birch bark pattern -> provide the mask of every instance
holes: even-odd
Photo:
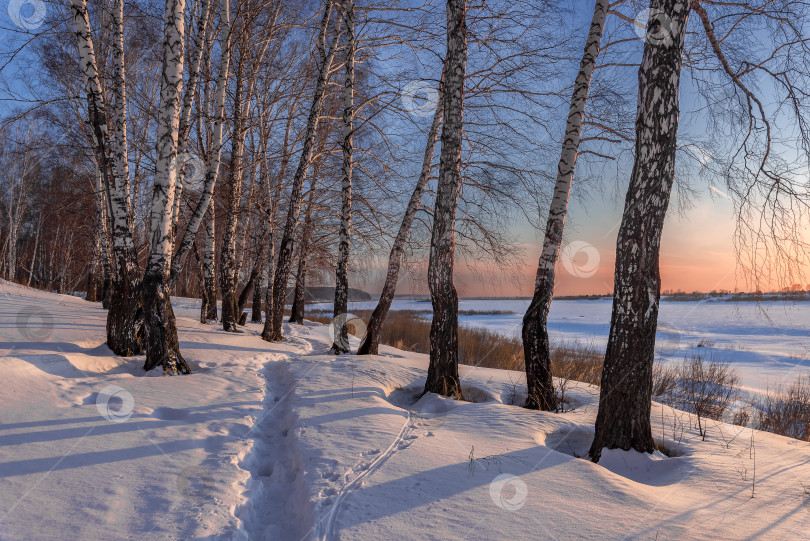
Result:
[[[333,314],[333,342],[331,350],[334,354],[349,353],[348,329],[345,315],[348,311],[348,263],[350,248],[352,194],[353,140],[353,119],[354,115],[353,100],[355,37],[354,31],[355,21],[354,0],[344,0],[344,17],[346,28],[345,76],[344,93],[343,130],[342,150],[343,158],[341,189],[342,196],[341,219],[339,234],[339,251],[336,269],[336,281]]]
[[[243,82],[245,58],[247,53],[247,40],[243,38],[236,70],[235,89],[233,112],[234,117],[233,124],[230,173],[228,177],[227,194],[227,209],[220,252],[219,278],[222,301],[221,321],[223,329],[228,332],[237,332],[236,325],[240,316],[236,295],[237,278],[236,273],[236,243],[237,223],[241,199],[244,141],[245,133],[243,119],[243,109],[244,87]]]
[[[370,318],[366,332],[357,351],[357,355],[370,354],[377,355],[382,328],[393,301],[402,261],[404,247],[424,190],[429,179],[435,147],[442,119],[443,103],[444,70],[443,68],[439,89],[439,98],[428,135],[420,174],[407,206],[398,232],[390,251],[386,277],[378,303]]]
[[[687,0],[652,0],[646,41],[638,75],[639,87],[636,126],[635,159],[617,240],[614,292],[611,326],[603,369],[594,440],[590,449],[591,460],[598,463],[603,449],[622,449],[650,453],[655,450],[650,423],[652,372],[660,290],[659,253],[661,236],[674,178],[679,106],[678,93],[686,26],[691,4]]]
[[[582,122],[591,80],[598,56],[609,4],[609,0],[597,0],[584,51],[570,103],[565,134],[559,161],[556,182],[546,224],[543,246],[537,270],[533,298],[523,318],[522,334],[527,382],[527,399],[525,407],[547,411],[555,411],[557,404],[552,378],[547,321],[552,298],[555,278],[555,267],[561,244],[568,202],[581,136]]]
[[[81,67],[83,73],[87,98],[89,124],[94,137],[97,161],[106,191],[106,204],[109,209],[111,228],[110,232],[113,260],[116,269],[112,274],[107,321],[107,345],[116,354],[124,357],[141,353],[141,344],[138,332],[138,326],[141,315],[141,304],[137,258],[130,225],[129,194],[127,188],[127,179],[117,178],[112,146],[109,140],[109,131],[89,20],[86,0],[72,0],[71,7]],[[126,132],[125,118],[119,116],[115,121],[122,124],[121,131]],[[117,82],[123,85],[123,80],[116,77]]]
[[[302,326],[305,313],[305,303],[306,283],[309,245],[311,240],[313,224],[312,219],[312,214],[316,192],[316,186],[320,171],[320,161],[318,161],[314,167],[313,178],[310,189],[298,251],[299,258],[297,271],[289,320],[290,323],[296,323]]]
[[[282,341],[282,326],[287,285],[292,263],[294,233],[300,212],[304,180],[312,158],[312,149],[323,102],[323,98],[338,36],[337,28],[332,42],[328,51],[326,51],[326,40],[333,1],[327,0],[319,31],[317,46],[319,62],[317,80],[311,107],[307,121],[300,160],[294,176],[290,197],[290,203],[279,249],[278,261],[273,286],[274,299],[272,309],[271,328],[269,333],[263,333],[263,339],[270,341]]]
[[[184,183],[186,161],[186,153],[190,128],[191,111],[197,91],[203,52],[203,43],[205,39],[212,2],[211,0],[202,0],[196,33],[192,42],[193,48],[190,55],[189,77],[182,103],[178,132],[178,143],[177,158],[178,178],[176,183],[172,215],[173,233],[176,231]]]
[[[183,256],[191,247],[197,235],[198,230],[212,201],[213,193],[221,163],[221,155],[223,139],[223,126],[225,119],[225,108],[230,58],[230,39],[231,29],[229,11],[229,0],[222,0],[220,12],[220,29],[221,57],[215,92],[214,117],[212,134],[211,153],[207,164],[204,185],[200,199],[190,217],[181,241],[172,260],[171,266],[170,285],[175,281],[180,272]]]
[[[272,334],[272,316],[275,312],[274,278],[275,274],[275,244],[276,240],[275,233],[275,220],[284,180],[289,162],[290,154],[289,150],[292,121],[294,117],[291,110],[286,125],[282,158],[274,193],[270,194],[270,183],[269,168],[265,162],[267,157],[263,157],[262,164],[264,172],[265,186],[267,193],[267,205],[265,209],[265,223],[267,238],[267,286],[265,294],[265,321],[261,337],[268,342]],[[283,312],[283,305],[281,311]]]
[[[149,242],[150,250],[143,282],[144,320],[144,336],[146,348],[146,360],[143,368],[148,371],[160,365],[167,374],[190,373],[190,368],[180,353],[175,320],[169,296],[169,275],[173,245],[172,223],[173,213],[173,201],[178,174],[177,160],[178,135],[183,75],[184,51],[184,0],[167,0],[164,19],[163,61],[158,119],[156,171],[154,181],[150,219]]]
[[[433,317],[430,333],[430,360],[425,387],[425,391],[461,398],[461,391],[458,373],[458,298],[453,282],[455,235],[455,219],[459,186],[461,178],[460,168],[461,164],[464,86],[467,51],[466,0],[447,0],[447,49],[445,63],[446,76],[445,90],[442,96],[444,112],[444,124],[441,137],[440,167],[437,188],[428,272],[428,280],[433,310]]]
[[[207,323],[213,321],[217,321],[218,317],[215,272],[215,220],[213,204],[213,199],[209,204],[207,213],[208,217],[205,230],[205,243],[203,261],[203,302],[201,308],[201,323]]]

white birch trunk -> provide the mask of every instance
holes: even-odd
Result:
[[[196,32],[192,41],[192,51],[190,51],[189,76],[183,99],[178,134],[177,166],[178,172],[178,178],[176,182],[172,217],[175,232],[177,227],[186,167],[186,153],[190,128],[190,122],[192,109],[197,92],[204,43],[212,4],[212,0],[202,0]]]
[[[312,159],[312,150],[319,120],[327,81],[339,34],[336,23],[335,35],[328,51],[326,49],[326,40],[332,7],[332,0],[327,0],[319,32],[317,47],[319,62],[317,80],[311,107],[307,121],[300,160],[294,176],[287,216],[279,249],[278,263],[273,286],[274,301],[272,306],[271,331],[262,335],[266,340],[279,342],[282,338],[282,324],[287,284],[292,263],[293,238],[300,212],[304,180]]]
[[[223,142],[223,127],[225,120],[225,109],[230,58],[231,30],[229,11],[229,0],[222,0],[220,14],[220,40],[222,52],[216,86],[214,105],[214,116],[212,134],[212,148],[206,169],[205,179],[201,197],[190,218],[183,236],[171,263],[170,284],[174,282],[181,269],[183,256],[191,248],[203,218],[211,202],[221,163],[221,154]]]
[[[141,346],[137,331],[141,308],[137,259],[131,229],[131,221],[129,205],[128,179],[119,176],[121,168],[121,156],[115,157],[110,143],[104,101],[90,27],[86,0],[72,0],[71,6],[81,68],[84,75],[89,121],[96,145],[97,162],[107,188],[107,205],[110,213],[111,229],[110,235],[115,266],[112,284],[107,322],[107,344],[117,355],[126,356],[140,353]],[[114,81],[120,88],[115,91],[121,97],[121,107],[116,106],[116,130],[121,130],[116,143],[120,150],[126,130],[125,108],[123,104],[125,94],[122,66],[118,67]]]
[[[467,53],[466,10],[466,0],[447,0],[447,50],[445,62],[445,90],[443,94],[444,124],[442,129],[440,163],[428,272],[428,280],[433,308],[433,317],[430,334],[430,362],[424,391],[461,398],[461,390],[458,374],[458,323],[457,319],[458,301],[453,281],[455,238],[455,219],[459,186],[461,181],[461,165],[464,87]]]
[[[591,80],[597,62],[609,4],[609,0],[596,0],[591,24],[570,104],[564,139],[558,164],[558,171],[553,195],[547,219],[543,246],[537,269],[533,299],[524,316],[522,332],[528,393],[526,408],[553,411],[557,406],[550,365],[550,353],[547,329],[547,319],[553,294],[556,263],[562,239],[567,207],[581,136],[583,118]]]
[[[184,45],[184,0],[167,0],[165,9],[162,78],[158,119],[156,168],[149,225],[149,252],[143,286],[146,354],[145,371],[161,365],[167,374],[189,373],[190,369],[180,353],[175,323],[168,290],[168,281],[172,250],[172,219],[174,190],[178,175],[177,162],[177,148],[181,97],[183,81]]]
[[[345,315],[348,311],[348,265],[350,246],[352,195],[353,149],[353,124],[354,112],[353,101],[355,38],[355,13],[353,0],[345,0],[343,8],[344,20],[346,27],[345,77],[344,92],[343,129],[342,151],[343,157],[341,188],[342,197],[341,222],[339,233],[339,252],[336,271],[336,281],[333,314],[334,337],[331,351],[336,354],[349,353],[348,329]]]
[[[638,100],[636,126],[635,158],[617,241],[613,305],[610,331],[602,373],[599,408],[595,425],[595,436],[589,452],[591,459],[597,463],[604,448],[652,453],[656,447],[652,434],[650,421],[652,374],[660,288],[659,256],[661,236],[674,178],[679,108],[679,86],[686,29],[691,3],[685,0],[651,0],[648,33],[638,74]]]

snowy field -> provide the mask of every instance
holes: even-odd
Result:
[[[792,382],[798,374],[810,373],[810,302],[769,301],[758,306],[753,302],[727,302],[720,299],[700,302],[661,301],[656,347],[658,356],[665,360],[679,360],[699,344],[704,345],[700,349],[730,363],[741,377],[742,386],[748,390],[761,391],[779,384]],[[577,340],[604,349],[609,333],[612,299],[594,300],[556,300],[552,302],[548,327],[552,340],[561,341]],[[459,319],[462,326],[483,328],[506,335],[520,337],[522,317],[529,303],[528,299],[504,300],[476,300],[460,299],[459,311],[506,311],[512,314],[482,315],[461,315]],[[429,302],[395,300],[391,310],[422,310],[429,316],[432,307]],[[375,302],[350,302],[350,310],[374,310]],[[311,305],[313,309],[331,310],[331,304]]]
[[[0,354],[4,382],[0,388],[0,540],[52,540],[547,539],[805,539],[810,523],[810,444],[711,421],[707,441],[701,442],[687,415],[653,403],[653,427],[656,438],[680,456],[673,458],[607,451],[599,465],[574,457],[588,450],[596,411],[597,389],[581,384],[572,389],[575,410],[560,414],[532,412],[515,406],[525,393],[518,373],[462,366],[461,375],[468,403],[428,395],[415,402],[424,382],[428,357],[382,347],[379,357],[328,356],[328,326],[285,326],[285,343],[263,343],[256,323],[238,336],[198,323],[195,301],[183,299],[176,306],[182,350],[195,368],[193,375],[171,377],[141,372],[142,357],[119,359],[104,346],[104,312],[98,304],[0,283]],[[780,317],[773,311],[774,328],[762,320],[736,320],[735,306],[671,304],[662,307],[662,319],[679,332],[682,345],[705,336],[717,341],[716,347],[746,345],[737,364],[789,369],[795,365],[780,359],[802,348],[801,305]],[[557,334],[598,339],[605,333],[610,302],[570,303],[555,303],[553,326]]]

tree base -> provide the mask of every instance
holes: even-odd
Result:
[[[111,284],[108,304],[109,308],[107,319],[107,345],[117,355],[126,357],[140,354],[142,350],[142,344],[139,329],[142,317],[141,295],[136,280],[118,280]]]
[[[543,411],[557,411],[558,406],[551,371],[550,349],[547,329],[546,308],[550,303],[550,297],[547,299],[536,296],[523,318],[522,336],[523,340],[527,389],[527,399],[524,408]]]
[[[146,348],[146,361],[144,365],[144,370],[149,371],[159,366],[163,367],[165,373],[170,375],[191,373],[191,369],[180,353],[175,317],[170,303],[170,299],[164,282],[161,276],[148,276],[144,278],[143,288],[144,324],[144,340]]]

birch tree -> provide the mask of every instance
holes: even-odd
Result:
[[[597,463],[603,448],[633,450],[650,454],[656,449],[650,426],[652,371],[660,289],[659,252],[662,231],[674,177],[679,108],[679,86],[685,35],[691,2],[685,0],[652,0],[646,40],[638,77],[638,105],[636,121],[635,158],[617,241],[613,307],[610,332],[602,375],[599,407],[590,457]]]
[[[342,149],[343,159],[341,189],[342,198],[341,213],[341,221],[339,233],[339,252],[336,270],[336,281],[333,314],[333,343],[330,350],[336,354],[349,353],[348,330],[345,320],[345,315],[348,311],[348,263],[349,257],[351,225],[353,153],[354,83],[355,25],[354,0],[344,0],[343,13],[346,30],[345,63],[344,104],[342,119],[343,129]]]
[[[204,252],[202,270],[203,281],[202,286],[202,297],[200,321],[204,323],[217,320],[218,313],[215,274],[215,215],[213,207],[213,200],[211,200],[208,207],[206,225],[204,233]]]
[[[113,131],[108,124],[106,110],[92,38],[86,0],[72,0],[71,7],[80,60],[85,86],[89,123],[94,138],[96,159],[107,189],[107,204],[110,210],[113,259],[115,263],[107,320],[107,343],[111,350],[118,355],[126,356],[141,353],[141,343],[137,332],[142,312],[138,265],[131,228],[128,179],[121,176],[126,155],[120,155],[125,149],[126,117],[121,115],[126,111],[122,102],[114,108]],[[115,83],[124,86],[123,53],[115,56]],[[115,11],[120,15],[115,19],[122,25],[123,1],[117,0]],[[114,149],[110,141],[110,130],[119,135]],[[117,42],[123,34],[123,28],[114,32]],[[123,88],[116,92],[122,99],[126,95]]]
[[[149,254],[143,281],[144,319],[144,337],[146,348],[146,361],[143,368],[148,371],[160,365],[167,374],[190,373],[190,368],[180,353],[175,320],[172,308],[168,284],[173,246],[172,236],[173,202],[178,175],[177,160],[178,136],[183,80],[184,50],[184,16],[185,0],[166,0],[164,23],[163,62],[160,96],[156,167],[150,219],[149,240]]]
[[[220,249],[219,279],[222,296],[221,322],[224,331],[236,332],[236,324],[239,318],[236,294],[236,231],[243,179],[243,160],[245,129],[244,124],[244,100],[249,101],[250,97],[244,95],[244,77],[247,52],[247,28],[242,28],[239,51],[239,58],[236,69],[233,115],[233,127],[231,139],[231,164],[226,186],[227,198],[224,232]]]
[[[274,278],[273,289],[274,298],[270,320],[270,332],[263,333],[263,339],[270,341],[280,341],[282,337],[282,325],[287,286],[292,262],[294,234],[300,212],[304,180],[312,159],[312,150],[330,69],[339,35],[337,22],[331,45],[327,51],[326,44],[332,8],[332,0],[326,0],[324,11],[317,38],[318,74],[309,114],[307,120],[300,159],[293,180],[288,211],[279,248],[278,260]]]
[[[583,118],[591,80],[598,57],[607,14],[610,4],[608,0],[596,0],[592,20],[570,103],[564,139],[557,170],[557,176],[546,225],[543,245],[536,275],[533,298],[524,316],[522,331],[528,394],[526,408],[550,411],[556,410],[556,398],[552,380],[547,321],[553,293],[556,263],[562,239],[568,201],[581,135]]]
[[[443,100],[444,69],[439,86],[439,93],[436,107],[428,134],[420,173],[416,184],[407,205],[398,231],[390,251],[385,279],[378,303],[371,315],[368,323],[366,332],[357,351],[358,355],[368,354],[377,355],[382,328],[393,301],[400,272],[405,244],[407,240],[424,191],[430,177],[435,149],[442,118],[444,99]]]
[[[186,155],[191,125],[191,117],[192,109],[196,95],[200,74],[205,41],[210,13],[213,4],[212,0],[202,0],[198,19],[196,32],[191,41],[192,49],[189,56],[191,60],[189,67],[188,79],[183,98],[178,131],[178,144],[177,157],[178,179],[176,183],[173,207],[173,229],[176,229],[178,220],[187,162]]]
[[[467,55],[466,0],[447,0],[447,48],[445,60],[445,87],[443,95],[444,124],[442,129],[440,161],[428,271],[428,280],[433,310],[433,317],[430,333],[430,360],[425,387],[425,391],[461,398],[461,390],[458,374],[458,298],[453,282],[455,238],[455,219],[459,187],[461,180],[461,163],[464,84]]]
[[[291,140],[291,130],[296,104],[292,104],[288,113],[282,149],[282,155],[278,174],[274,188],[272,188],[266,154],[263,156],[262,165],[266,196],[265,219],[267,250],[266,272],[268,277],[265,295],[265,321],[261,336],[265,341],[270,341],[272,335],[273,315],[276,311],[274,285],[276,254],[275,245],[276,241],[275,230],[275,224],[279,201],[291,154],[290,150]],[[283,304],[280,309],[283,315]]]
[[[213,224],[213,192],[220,170],[223,141],[223,128],[226,117],[226,102],[229,73],[231,41],[231,30],[229,0],[221,0],[220,19],[220,36],[221,54],[214,99],[214,112],[211,142],[211,151],[206,164],[205,178],[200,198],[189,219],[181,241],[172,260],[170,280],[174,281],[180,272],[184,255],[192,246],[207,211],[211,208],[211,224]],[[214,238],[210,238],[211,250],[213,250]],[[216,310],[216,296],[214,295],[214,310]],[[208,319],[216,319],[216,313],[213,317]],[[205,247],[208,249],[208,240]]]
[[[699,73],[712,73],[725,79],[737,99],[717,104],[726,112],[730,104],[739,108],[729,123],[738,130],[739,144],[729,160],[717,158],[725,167],[724,175],[738,214],[738,228],[749,228],[757,240],[767,236],[777,249],[790,251],[787,262],[797,263],[796,254],[806,254],[806,243],[794,233],[810,198],[805,168],[786,167],[786,155],[799,151],[808,160],[809,140],[802,117],[807,113],[806,71],[794,64],[797,51],[807,53],[810,40],[804,33],[808,14],[788,2],[775,5],[770,1],[729,5],[697,1],[653,0],[638,79],[635,158],[617,241],[613,307],[610,332],[602,375],[599,407],[590,457],[597,462],[604,448],[652,452],[655,448],[650,425],[652,369],[660,292],[659,254],[662,230],[675,174],[679,104],[678,94],[687,21],[691,11],[698,16],[707,53]],[[782,114],[798,128],[798,139],[787,152],[777,152],[771,124],[773,114]],[[776,26],[762,48],[754,47],[748,42],[747,25],[758,18],[761,25]],[[759,82],[757,76],[774,81],[776,112],[769,112],[764,100],[752,90]],[[731,46],[737,41],[738,68],[734,69],[722,48]],[[757,217],[768,217],[753,224],[745,222],[744,208],[755,208]],[[712,21],[703,5],[711,5],[719,12]],[[716,27],[723,28],[722,38],[716,34]]]

